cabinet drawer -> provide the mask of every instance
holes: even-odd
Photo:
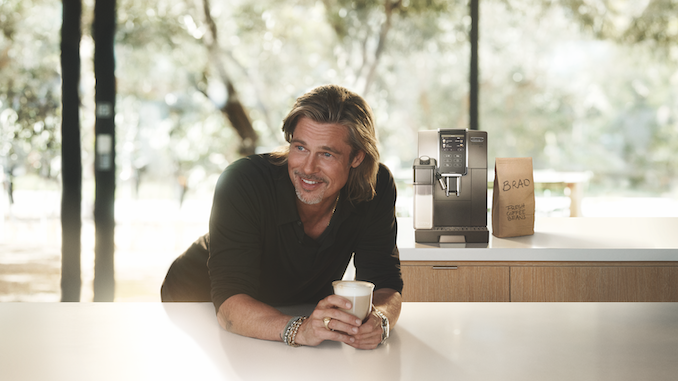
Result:
[[[411,302],[493,302],[509,301],[509,266],[475,266],[448,264],[442,265],[414,265],[402,264],[402,270],[404,283],[403,296],[404,301]]]
[[[540,267],[511,267],[511,301],[520,302],[541,302],[545,301],[562,302],[648,302],[653,301],[660,302],[678,302],[678,267],[650,267],[606,266],[570,267],[564,266]]]

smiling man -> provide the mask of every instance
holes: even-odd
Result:
[[[402,283],[396,237],[395,201],[396,194],[393,176],[379,161],[373,117],[370,107],[361,97],[339,86],[330,85],[317,88],[299,98],[283,122],[283,131],[289,144],[283,150],[269,154],[251,156],[234,162],[222,174],[216,187],[208,234],[202,237],[172,264],[162,287],[162,301],[210,301],[214,303],[220,325],[228,331],[255,338],[282,341],[289,345],[317,345],[326,340],[339,341],[360,349],[372,349],[384,341],[400,315]],[[340,309],[350,307],[350,302],[333,294],[331,282],[342,277],[353,254],[357,279],[375,283],[373,311],[363,323]],[[288,316],[274,307],[312,303],[316,307],[309,316]]]

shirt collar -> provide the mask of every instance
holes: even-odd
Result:
[[[276,189],[277,219],[277,224],[281,225],[297,221],[300,219],[296,208],[296,196],[294,187],[289,177],[287,164],[276,167],[280,169],[277,172],[275,182]]]

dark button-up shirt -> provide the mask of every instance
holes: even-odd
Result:
[[[306,235],[296,209],[296,194],[288,173],[287,165],[278,166],[271,163],[266,155],[255,155],[234,162],[221,175],[216,187],[209,227],[210,253],[208,264],[212,286],[212,299],[217,308],[229,297],[238,294],[246,294],[260,301],[274,306],[296,304],[315,303],[332,293],[331,282],[342,278],[353,253],[357,279],[371,281],[379,288],[390,288],[402,292],[402,283],[398,250],[396,245],[395,184],[390,171],[380,164],[376,188],[376,195],[373,200],[352,205],[342,192],[328,228],[316,240]]]

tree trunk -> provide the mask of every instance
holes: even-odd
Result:
[[[258,135],[254,129],[245,109],[240,100],[236,90],[229,76],[226,72],[224,65],[221,59],[221,51],[218,41],[218,33],[216,25],[211,15],[209,0],[203,0],[205,21],[208,27],[210,38],[206,38],[206,44],[210,57],[210,63],[215,66],[219,75],[221,81],[226,88],[228,97],[226,103],[220,110],[226,117],[241,139],[239,153],[244,156],[254,154],[258,139]]]
[[[373,58],[368,70],[365,80],[363,91],[363,96],[366,96],[370,90],[371,86],[374,81],[378,64],[386,45],[387,40],[392,24],[393,11],[401,6],[401,2],[400,0],[393,2],[389,0],[384,1],[384,9],[386,18],[384,22],[381,26],[377,46],[374,52]]]
[[[80,99],[78,90],[80,75],[80,58],[79,51],[81,36],[80,22],[81,22],[82,5],[80,0],[63,0],[63,14],[61,34],[62,103],[62,190],[61,209],[62,243],[61,296],[61,302],[80,302],[81,284],[81,232],[82,228],[81,213],[82,174],[79,109]]]
[[[96,185],[94,210],[95,234],[95,260],[94,301],[113,301],[115,288],[114,271],[114,246],[115,218],[114,214],[115,192],[115,125],[114,121],[116,88],[114,71],[115,67],[114,48],[114,40],[116,16],[116,0],[98,0],[95,5],[94,14],[93,36],[95,44],[94,61],[94,68],[96,83],[95,101],[96,105],[95,178]]]
[[[224,83],[227,88],[228,99],[225,105],[221,108],[221,112],[227,117],[233,127],[237,132],[241,139],[239,153],[243,156],[255,154],[256,144],[258,140],[258,136],[252,125],[244,107],[240,101],[236,92],[236,91],[231,82],[224,81]]]

